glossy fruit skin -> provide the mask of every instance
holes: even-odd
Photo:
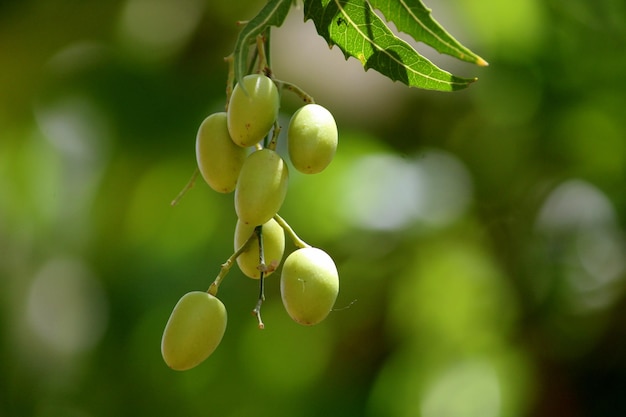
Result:
[[[221,301],[207,292],[194,291],[186,294],[180,299],[174,308],[167,323],[162,337],[161,348],[163,359],[169,367],[175,370],[186,370],[195,367],[212,354],[221,341],[225,331],[227,322],[227,315],[225,307]]]
[[[338,132],[335,120],[330,112],[322,106],[315,104],[307,104],[296,111],[291,119],[288,130],[288,148],[290,160],[298,171],[307,174],[314,174],[323,171],[331,162],[336,152],[338,141]]]
[[[199,170],[204,179],[211,188],[218,192],[227,193],[234,191],[241,168],[247,156],[247,151],[233,143],[227,128],[227,112],[219,112],[208,116],[200,125],[196,138],[196,157]]]
[[[338,272],[334,262],[330,256],[321,249],[308,247],[296,250],[288,256],[283,265],[280,285],[282,301],[288,313],[293,320],[303,325],[314,325],[325,319],[333,307],[339,291],[339,281]]]
[[[283,256],[285,245],[285,234],[283,228],[273,219],[271,219],[262,226],[262,234],[265,264],[269,267],[277,268],[281,261]],[[256,279],[260,279],[259,260],[259,250],[258,239],[255,234],[254,240],[248,246],[246,250],[237,257],[237,263],[240,269],[246,276]],[[234,245],[235,251],[241,247],[255,231],[255,226],[251,225],[247,225],[238,220],[236,227],[234,241]],[[270,270],[263,276],[267,277],[275,271]]]
[[[238,145],[244,147],[252,146],[258,143],[267,135],[277,118],[279,109],[280,99],[277,87],[271,79],[261,74],[246,75],[242,80],[245,90],[238,83],[234,88],[229,103],[227,112],[228,116],[228,130],[233,141]]]
[[[266,148],[254,152],[248,156],[241,170],[235,191],[235,210],[240,221],[247,225],[254,226],[264,224],[276,214],[282,205],[286,195],[288,183],[288,169],[286,164],[280,156],[274,151]]]

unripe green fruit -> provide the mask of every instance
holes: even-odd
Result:
[[[261,141],[268,133],[278,116],[279,104],[279,93],[273,81],[264,75],[258,74],[246,75],[242,80],[245,90],[238,83],[234,88],[228,106],[228,130],[233,141],[239,146],[246,147],[254,145]]]
[[[172,312],[165,328],[162,339],[161,348],[163,359],[169,367],[175,370],[185,370],[195,367],[212,354],[221,341],[224,334],[227,322],[227,315],[226,310],[222,302],[211,294],[205,292],[195,291],[186,294],[179,300]]]
[[[247,155],[246,149],[238,146],[231,140],[227,125],[227,115],[224,111],[208,116],[200,125],[196,138],[196,157],[199,170],[207,184],[216,191],[223,193],[229,193],[234,191],[239,174]]]
[[[321,249],[308,247],[296,250],[288,256],[283,265],[280,287],[283,304],[291,318],[298,323],[305,325],[314,325],[325,319],[332,309],[339,291],[339,283],[338,272],[334,263],[330,256]]]
[[[237,257],[237,263],[240,269],[246,276],[256,279],[260,279],[259,260],[259,248],[258,239],[255,233],[255,225],[247,225],[240,221],[238,221],[236,226],[234,242],[235,250],[238,250],[249,239],[251,235],[255,236],[248,246],[246,250]],[[264,274],[265,277],[269,276],[279,265],[284,252],[285,242],[285,236],[283,228],[272,218],[262,226],[262,237],[264,253],[264,261],[267,267],[272,268]]]
[[[338,140],[338,130],[332,114],[322,106],[315,104],[307,104],[295,112],[291,119],[288,129],[288,150],[290,159],[296,169],[301,172],[307,174],[319,173],[329,165],[336,152]]]
[[[279,210],[286,196],[288,181],[288,168],[284,161],[275,151],[266,148],[254,152],[248,156],[241,170],[235,191],[235,208],[238,218],[243,223],[251,226],[262,225],[272,218]]]

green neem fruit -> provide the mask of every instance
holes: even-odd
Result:
[[[314,325],[325,319],[332,309],[339,291],[339,281],[337,268],[329,255],[321,249],[308,247],[296,250],[287,257],[283,266],[280,285],[282,300],[287,312],[294,321],[304,325]]]
[[[338,140],[338,133],[335,121],[331,113],[322,106],[315,104],[307,104],[295,112],[291,119],[288,129],[288,150],[290,159],[296,169],[301,172],[307,174],[319,173],[329,165],[336,152]]]
[[[208,116],[200,125],[196,138],[196,157],[199,170],[205,180],[213,190],[223,193],[229,193],[234,191],[239,173],[247,155],[246,149],[235,145],[230,137],[227,126],[227,115],[224,111]]]
[[[235,191],[235,210],[240,221],[244,224],[254,226],[264,224],[276,214],[282,205],[286,195],[288,182],[288,168],[284,161],[275,151],[266,148],[254,152],[248,156],[241,170]]]
[[[255,226],[251,225],[247,225],[240,221],[238,221],[236,226],[234,242],[235,250],[239,249],[253,234],[255,235],[252,242],[248,246],[244,252],[237,258],[237,262],[240,269],[246,276],[256,279],[260,279],[259,260],[259,250],[258,239],[255,234]],[[283,228],[272,218],[262,226],[262,237],[265,263],[270,269],[265,275],[265,277],[269,276],[278,266],[281,262],[285,246],[285,236]]]
[[[246,91],[238,84],[234,87],[228,106],[228,130],[233,141],[238,145],[244,147],[255,145],[265,137],[277,119],[279,107],[279,93],[273,81],[264,75],[258,74],[252,74],[244,77],[242,81]]]
[[[186,294],[179,300],[171,314],[164,331],[161,344],[161,351],[164,360],[169,367],[175,370],[185,370],[195,367],[212,354],[221,341],[224,334],[227,322],[227,315],[226,310],[222,302],[211,294],[205,292],[195,291]]]

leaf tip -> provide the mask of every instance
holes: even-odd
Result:
[[[360,61],[363,66],[367,68],[368,67],[367,62],[367,60],[364,54],[360,52],[356,56],[359,61]]]
[[[477,65],[480,66],[484,67],[489,66],[489,63],[487,61],[480,57],[477,57],[476,62]]]

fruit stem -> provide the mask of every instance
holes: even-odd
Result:
[[[261,317],[261,305],[265,299],[264,290],[264,278],[267,267],[265,263],[264,256],[264,252],[262,234],[262,225],[260,225],[255,227],[255,232],[252,236],[256,236],[258,240],[259,252],[259,263],[258,268],[260,271],[259,297],[256,304],[255,308],[253,310],[253,314],[257,317],[259,329],[264,329],[264,324]]]
[[[228,72],[226,90],[226,100],[225,109],[227,112],[229,103],[232,93],[234,86],[235,77],[234,64],[234,56],[232,53],[223,59],[228,63]]]
[[[266,147],[271,150],[275,150],[277,145],[277,141],[281,130],[281,127],[278,122],[279,121],[275,121],[271,139],[269,143]]]
[[[189,190],[194,186],[196,179],[199,173],[199,169],[197,167],[188,182],[175,198],[170,202],[171,206],[175,206],[179,203],[182,198],[186,193]]]
[[[267,272],[267,267],[265,263],[264,254],[264,246],[262,236],[262,225],[260,225],[255,227],[254,233],[253,235],[257,237],[258,241],[259,253],[259,263],[257,269],[262,273]],[[260,297],[264,299],[264,295],[263,291],[261,291]],[[260,289],[263,290],[262,284]]]
[[[264,324],[262,320],[261,313],[261,306],[264,300],[264,298],[259,297],[256,305],[252,312],[255,317],[257,318],[258,324],[258,328],[261,330],[265,329],[264,328]],[[260,283],[261,281],[260,287],[263,288],[264,276],[264,272],[261,272],[260,277]],[[263,292],[263,290],[260,291]]]
[[[262,33],[256,36],[256,47],[258,54],[258,62],[257,73],[264,73],[266,68],[269,67],[268,58],[266,54],[265,45],[265,37]]]
[[[315,103],[314,98],[296,85],[289,82],[275,79],[273,80],[279,88],[285,89],[295,94],[300,98],[306,103],[310,104]]]
[[[264,55],[266,63],[264,70],[266,76],[272,79],[271,64],[271,41],[270,43],[271,37],[271,26],[268,26],[265,31],[263,38],[264,44]]]
[[[229,271],[235,261],[247,248],[247,247],[253,240],[256,236],[252,234],[241,247],[234,252],[221,266],[220,271],[218,275],[207,291],[210,295],[216,296],[218,291],[219,286]]]
[[[308,244],[300,238],[297,235],[290,225],[279,215],[277,213],[274,217],[274,219],[284,230],[291,239],[296,247],[301,248],[308,248],[312,246]]]

